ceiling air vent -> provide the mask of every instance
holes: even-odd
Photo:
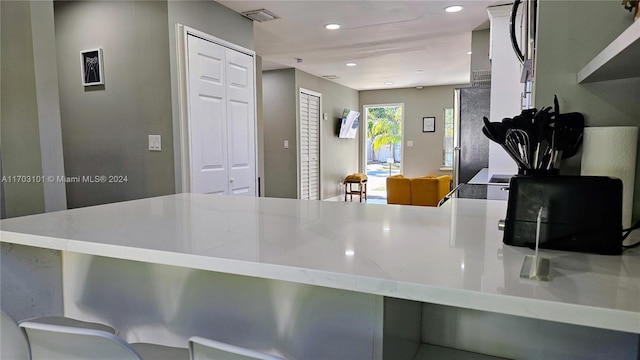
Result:
[[[264,22],[273,20],[278,18],[280,17],[271,12],[265,9],[260,9],[258,10],[254,10],[242,12],[241,14],[246,17],[255,21],[260,22]]]
[[[334,75],[323,75],[322,77],[329,80],[334,80],[339,78],[338,76]]]

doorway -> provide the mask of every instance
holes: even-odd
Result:
[[[181,82],[181,124],[182,182],[183,190],[196,193],[245,196],[256,196],[257,190],[255,132],[256,134],[254,53],[250,50],[245,49],[196,30],[181,26],[179,30],[180,48],[184,61],[180,70]]]
[[[386,177],[402,173],[403,122],[404,104],[398,103],[396,104],[364,105],[364,119],[366,136],[363,147],[365,170],[368,177],[368,199],[386,199]]]

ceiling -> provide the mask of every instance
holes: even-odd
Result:
[[[237,12],[261,9],[266,9],[277,15],[280,19],[259,23],[254,21],[255,52],[263,58],[263,70],[269,70],[294,67],[317,76],[336,76],[335,82],[357,90],[363,90],[470,83],[471,31],[488,27],[487,7],[502,2],[481,0],[442,1],[438,0],[408,1],[322,1],[318,0],[260,1],[218,0],[221,4]],[[444,8],[450,5],[462,5],[465,9],[456,13],[445,13]],[[326,30],[323,25],[336,22],[342,26],[337,30]],[[345,66],[350,62],[357,63],[352,67]]]

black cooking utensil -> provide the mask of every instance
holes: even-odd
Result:
[[[534,150],[532,167],[538,169],[541,165],[541,161],[545,153],[550,147],[550,142],[547,140],[550,134],[553,130],[550,126],[552,121],[550,111],[552,107],[544,107],[534,115],[533,122],[533,135],[536,149]]]
[[[520,169],[527,169],[530,167],[522,161],[518,150],[513,151],[508,147],[506,143],[500,143],[501,146],[505,151],[516,163]],[[490,136],[489,133],[486,128],[483,127],[483,132],[488,138]],[[493,140],[496,142],[498,141]]]
[[[562,159],[566,159],[571,157],[575,155],[577,152],[583,140],[583,134],[581,133],[571,146],[566,150],[563,152]]]
[[[504,144],[506,136],[506,127],[501,123],[494,122],[490,122],[487,117],[483,117],[485,127],[493,139],[493,141],[499,144]]]
[[[533,163],[534,157],[532,155],[536,151],[537,145],[536,135],[534,130],[533,119],[535,115],[535,109],[530,109],[528,110],[523,110],[520,115],[516,115],[513,119],[513,122],[511,126],[507,131],[512,130],[518,130],[518,134],[523,135],[518,137],[518,141],[521,141],[521,144],[524,148],[523,152],[527,154],[527,158],[523,158],[523,162],[526,164],[528,169],[536,167]],[[522,143],[522,142],[526,137],[526,143]]]
[[[583,115],[581,113],[573,112],[574,113],[560,114],[556,115],[555,131],[556,137],[555,149],[558,151],[562,151],[561,158],[564,159],[570,158],[576,154],[578,149],[582,142],[583,133],[585,120]]]
[[[516,115],[513,119],[513,123],[512,128],[518,128],[527,131],[531,130],[532,124],[532,119],[528,119],[528,118],[521,115]]]
[[[515,154],[510,151],[505,144],[506,137],[506,133],[508,129],[503,123],[492,122],[491,123],[487,117],[483,117],[484,127],[483,125],[482,131],[485,136],[491,140],[501,145],[501,146],[510,157],[517,163],[518,167],[522,169],[526,169],[527,165],[523,163],[520,159],[518,154]]]
[[[518,165],[521,170],[540,170],[541,174],[553,169],[557,174],[557,166],[560,159],[565,159],[574,156],[582,143],[584,124],[584,117],[579,113],[560,114],[560,108],[558,98],[554,94],[553,107],[544,107],[539,110],[534,108],[522,110],[520,114],[510,118],[503,118],[501,122],[490,122],[488,118],[483,117],[484,125],[482,132],[494,142],[499,143]]]
[[[531,169],[532,165],[531,140],[528,132],[522,129],[513,128],[507,130],[506,136],[505,145],[509,152],[520,160],[519,163],[523,164],[525,169]]]
[[[505,127],[510,128],[513,126],[513,119],[511,118],[503,118],[501,123],[505,126]]]
[[[520,115],[531,122],[534,118],[537,113],[538,112],[536,108],[532,108],[530,109],[526,109],[522,110]]]

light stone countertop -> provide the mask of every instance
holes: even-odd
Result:
[[[58,250],[302,283],[445,305],[636,333],[640,333],[640,249],[627,250],[622,256],[607,256],[555,251],[540,251],[543,256],[551,259],[551,283],[519,279],[524,256],[534,252],[529,249],[504,245],[497,224],[506,214],[506,201],[451,199],[440,208],[263,198],[231,197],[197,194],[173,195],[15,218],[0,221],[0,241]]]

